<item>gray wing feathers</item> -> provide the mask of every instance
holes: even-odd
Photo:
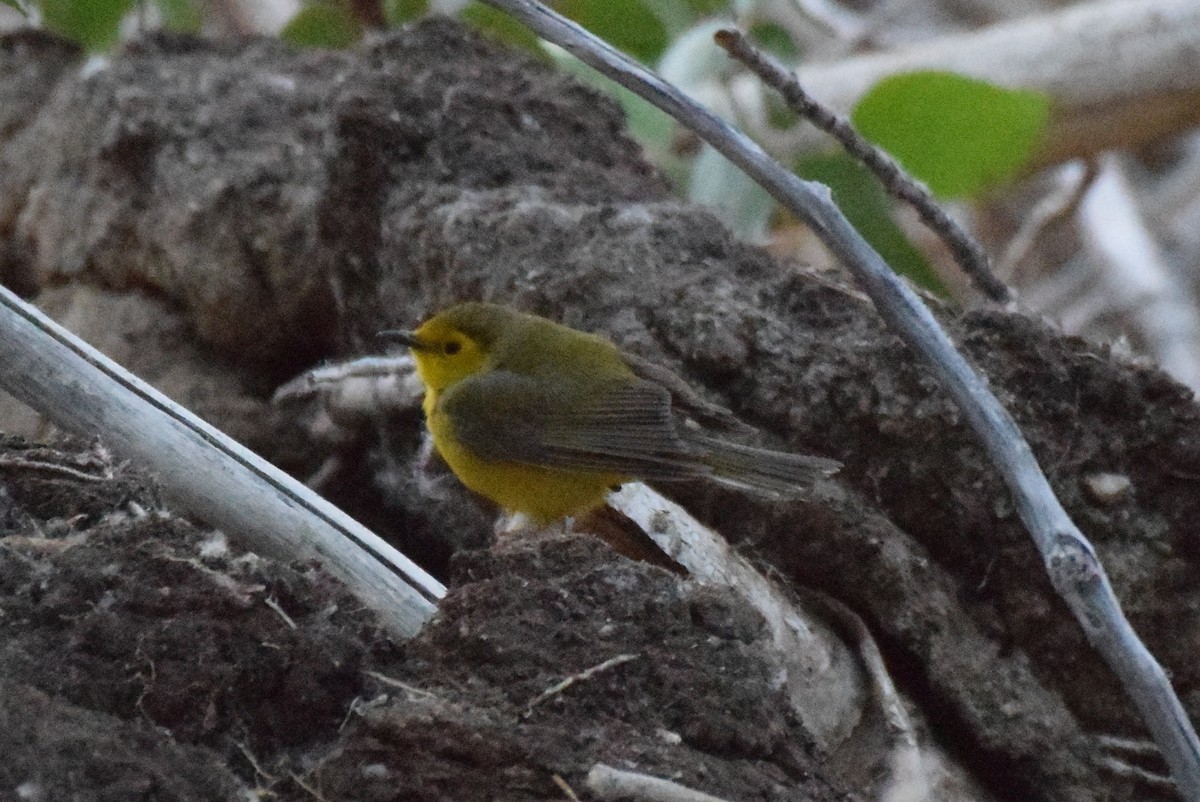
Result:
[[[684,381],[669,370],[653,362],[633,354],[622,352],[620,356],[633,373],[641,379],[660,385],[669,391],[673,407],[677,410],[685,412],[703,424],[727,430],[744,430],[749,428],[739,420],[728,410],[703,398]]]
[[[716,439],[695,433],[688,438],[699,448],[705,451],[713,478],[732,486],[754,489],[774,494],[789,494],[799,486],[805,486],[836,473],[842,466],[836,461],[818,457],[762,449]]]
[[[519,462],[568,469],[606,471],[653,481],[671,481],[707,476],[729,485],[782,495],[837,471],[839,464],[832,460],[749,447],[705,435],[678,423],[672,408],[672,393],[659,383],[637,379],[615,388],[599,386],[590,397],[577,391],[569,392],[545,379],[497,369],[459,382],[443,395],[441,402],[459,440],[480,456],[498,461]]]
[[[562,468],[607,471],[663,480],[688,478],[709,473],[702,455],[678,437],[672,417],[669,392],[651,382],[635,381],[615,389],[601,389],[594,397],[581,399],[565,393],[546,380],[498,370],[468,378],[448,390],[441,401],[458,438],[475,453],[494,460],[524,462]]]

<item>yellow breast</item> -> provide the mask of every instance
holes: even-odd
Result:
[[[557,469],[519,463],[482,459],[452,437],[450,418],[438,410],[437,395],[430,390],[424,402],[427,424],[438,452],[465,486],[491,500],[507,511],[524,513],[543,525],[571,516],[576,516],[601,505],[612,487],[630,480],[622,474]]]

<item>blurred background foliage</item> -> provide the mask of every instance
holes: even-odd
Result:
[[[297,47],[348,48],[374,28],[400,26],[431,13],[449,14],[613,94],[625,108],[631,130],[654,162],[673,180],[683,195],[712,209],[743,238],[765,243],[794,243],[796,222],[781,218],[769,196],[723,158],[680,129],[662,112],[582,65],[566,52],[543,42],[506,15],[477,0],[290,0],[280,3],[258,3],[258,18],[231,2],[185,0],[0,0],[22,12],[29,21],[75,40],[96,54],[112,49],[122,38],[149,28],[191,33],[224,32],[231,24],[220,15],[236,17],[234,28],[271,28],[262,19],[262,9],[277,4],[278,36]],[[945,73],[916,73],[884,80],[862,99],[852,114],[857,125],[943,198],[973,198],[1018,174],[1037,144],[1046,118],[1046,100],[1031,92],[1013,92]],[[735,24],[763,48],[788,62],[829,55],[821,42],[804,33],[805,3],[776,0],[558,0],[549,5],[637,59],[727,117],[739,118],[729,79],[740,70],[711,41],[718,27]],[[930,290],[946,292],[924,253],[893,222],[891,202],[861,168],[845,157],[803,149],[792,151],[765,143],[776,155],[806,176],[828,184],[851,218],[895,268]],[[797,119],[776,99],[767,97],[764,124],[781,132],[796,127]]]

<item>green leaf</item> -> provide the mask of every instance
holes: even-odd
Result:
[[[1006,89],[952,73],[928,71],[896,75],[880,81],[859,102],[851,115],[854,123],[863,134],[889,152],[909,171],[940,197],[971,196],[1009,180],[1025,165],[1043,136],[1049,114],[1049,98],[1039,92]]]
[[[493,37],[534,54],[541,58],[545,58],[545,54],[541,47],[537,36],[509,15],[476,0],[472,0],[459,14],[461,19]]]
[[[662,25],[669,41],[668,46],[682,33],[696,26],[700,21],[710,18],[721,11],[728,3],[723,0],[647,0],[647,7],[655,15]],[[723,15],[727,20],[732,17],[732,11]]]
[[[282,40],[296,47],[313,47],[334,49],[347,47],[360,39],[362,35],[361,25],[345,7],[327,2],[316,2],[304,7],[288,22],[279,35]]]
[[[159,10],[162,20],[162,27],[166,30],[182,33],[199,33],[203,24],[202,15],[194,0],[156,0],[155,4]]]
[[[654,0],[561,0],[554,4],[557,11],[572,20],[615,47],[648,64],[653,63],[665,50],[670,41],[664,24],[652,9]]]
[[[386,0],[384,7],[385,20],[389,26],[395,27],[412,20],[425,16],[429,11],[429,0]]]
[[[700,17],[731,13],[732,7],[730,0],[685,0],[686,3],[693,15],[698,18]]]
[[[77,0],[39,0],[38,5],[41,11],[44,26],[48,29],[78,42],[90,51],[104,50],[113,46],[118,40],[120,22],[132,7],[133,0],[91,0],[84,2]]]
[[[795,61],[799,55],[799,50],[790,33],[782,26],[775,22],[767,21],[754,24],[749,31],[749,38],[760,47],[770,53],[786,61]]]
[[[907,277],[918,285],[940,295],[947,295],[944,286],[919,251],[911,244],[891,217],[891,201],[876,179],[860,164],[845,154],[812,157],[802,161],[796,170],[800,175],[830,186],[836,203],[850,221],[896,272]]]

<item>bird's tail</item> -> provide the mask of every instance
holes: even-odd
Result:
[[[773,495],[791,495],[799,488],[836,473],[842,465],[834,460],[812,456],[780,452],[737,444],[694,433],[689,440],[705,452],[705,464],[710,466],[714,480],[736,487],[755,490]]]

